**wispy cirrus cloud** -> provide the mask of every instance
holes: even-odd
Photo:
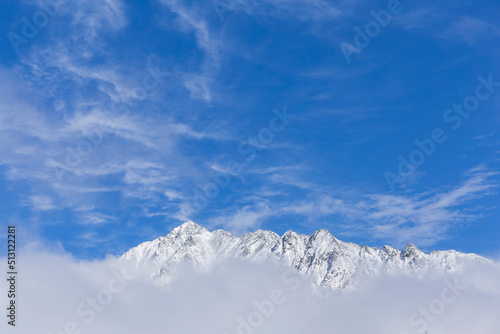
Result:
[[[42,196],[32,195],[34,196],[30,196],[30,202],[31,207],[35,210],[42,211],[47,211],[51,210],[56,209],[56,207],[53,203],[52,199],[50,197],[46,196]]]
[[[273,215],[271,208],[267,203],[262,201],[251,205],[246,205],[235,210],[229,210],[226,212],[220,212],[218,217],[211,220],[210,223],[213,226],[221,227],[234,234],[239,235],[252,230],[258,229],[265,220]]]
[[[471,15],[466,15],[454,13],[452,9],[439,6],[423,6],[404,13],[402,17],[396,18],[396,25],[410,31],[417,31],[428,34],[435,37],[443,39],[461,41],[467,43],[472,46],[482,42],[484,36],[500,36],[500,26],[486,17],[482,17]]]
[[[186,33],[191,33],[194,35],[198,48],[203,54],[203,61],[198,69],[191,71],[178,73],[178,75],[183,82],[184,87],[190,92],[191,98],[203,100],[207,103],[212,102],[213,94],[211,86],[215,81],[214,77],[220,69],[222,43],[219,31],[210,26],[209,20],[206,17],[206,12],[200,6],[194,5],[188,5],[185,1],[179,0],[158,0],[171,12],[176,14],[175,27]]]
[[[88,213],[84,215],[84,217],[81,223],[88,225],[100,225],[107,224],[115,222],[117,222],[117,217],[101,213]]]
[[[191,164],[191,158],[179,146],[185,142],[221,142],[233,140],[233,134],[221,124],[213,123],[203,124],[178,120],[172,114],[156,114],[154,120],[140,112],[118,116],[106,109],[106,104],[101,100],[75,105],[76,110],[59,114],[39,101],[43,99],[29,86],[23,86],[13,71],[3,70],[3,78],[10,78],[0,94],[0,133],[5,140],[0,143],[1,163],[4,167],[6,179],[16,184],[29,181],[30,187],[26,192],[22,205],[37,211],[52,211],[67,208],[74,210],[86,206],[89,215],[98,214],[103,205],[94,202],[98,197],[119,196],[154,215],[163,212],[164,205],[179,206],[179,200],[188,198],[190,179],[203,172]],[[83,224],[101,226],[103,221],[95,218],[89,219],[77,214],[75,218]]]
[[[428,192],[412,194],[367,194],[357,199],[348,199],[326,195],[317,197],[313,200],[305,200],[294,205],[285,206],[279,210],[282,214],[292,214],[305,216],[309,220],[320,219],[324,221],[326,217],[340,217],[342,221],[337,220],[331,225],[341,229],[341,235],[352,236],[360,233],[371,235],[373,239],[390,240],[399,245],[406,243],[412,240],[417,241],[424,246],[430,246],[447,237],[447,233],[453,228],[453,224],[473,221],[481,217],[485,209],[465,209],[460,205],[469,204],[475,199],[491,195],[496,191],[497,186],[492,178],[499,174],[489,171],[482,166],[469,171],[464,182],[457,186],[432,193]]]
[[[481,165],[468,171],[464,176],[464,180],[460,185],[422,193],[409,192],[397,194],[364,194],[358,190],[336,191],[329,195],[325,186],[294,181],[293,173],[287,176],[285,167],[283,178],[272,177],[267,179],[273,184],[255,191],[244,199],[240,199],[238,203],[231,208],[223,211],[217,211],[217,215],[209,221],[211,226],[224,228],[239,234],[259,228],[269,221],[279,222],[292,217],[303,221],[302,225],[316,228],[329,225],[338,235],[350,238],[354,236],[393,243],[398,246],[411,242],[427,247],[447,238],[449,233],[459,226],[473,222],[486,214],[487,208],[479,206],[475,208],[473,204],[475,200],[495,194],[497,186],[494,179],[499,174]],[[290,186],[303,192],[305,200],[292,200],[282,193],[290,191]],[[266,168],[266,171],[272,173],[273,169]],[[273,193],[270,189],[281,190]]]
[[[246,13],[246,14],[258,16],[262,19],[269,19],[273,17],[286,18],[291,18],[299,20],[313,22],[337,19],[342,15],[344,5],[341,1],[334,5],[330,2],[322,0],[313,0],[306,3],[298,0],[264,0],[262,1],[230,3],[222,2],[234,10]]]
[[[496,24],[475,17],[469,16],[463,16],[455,19],[450,25],[450,26],[443,34],[444,37],[459,39],[464,41],[471,45],[473,45],[479,42],[481,36],[486,35],[492,34],[500,36],[500,26]]]

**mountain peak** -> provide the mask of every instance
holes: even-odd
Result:
[[[404,249],[402,251],[402,256],[407,257],[415,257],[419,256],[423,254],[414,244],[410,243],[408,243]]]
[[[333,236],[328,230],[324,229],[319,229],[314,232],[312,236],[314,238],[323,238],[325,237],[330,238],[334,238]]]
[[[191,220],[188,221],[173,229],[172,232],[181,233],[179,232],[187,233],[187,234],[195,232],[201,229],[205,229]]]
[[[180,225],[179,227],[184,228],[197,228],[202,227],[191,220],[188,221]]]
[[[193,229],[197,229],[201,228],[201,226],[197,224],[193,221],[192,220],[188,220],[188,221],[182,224],[177,227],[178,228],[182,230],[186,230],[187,229],[191,230]]]

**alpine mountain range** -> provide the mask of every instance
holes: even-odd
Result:
[[[386,245],[380,249],[341,241],[336,238],[327,230],[321,229],[308,236],[289,231],[281,236],[271,231],[259,230],[237,237],[226,231],[220,229],[211,232],[193,222],[189,221],[172,230],[167,236],[143,243],[129,250],[121,257],[122,261],[130,262],[148,272],[153,279],[166,283],[174,277],[176,267],[182,264],[191,264],[198,268],[209,268],[219,261],[230,259],[243,259],[253,262],[262,263],[268,261],[279,263],[310,278],[315,285],[344,290],[354,289],[363,278],[375,276],[379,274],[396,275],[408,275],[419,277],[430,271],[438,273],[452,273],[460,271],[467,264],[492,262],[478,255],[461,253],[453,250],[445,251],[434,251],[427,255],[412,244],[408,244],[402,251]]]

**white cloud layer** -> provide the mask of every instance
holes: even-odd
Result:
[[[202,274],[186,269],[180,278],[168,288],[158,286],[130,268],[125,268],[125,274],[118,274],[124,269],[115,258],[89,262],[76,260],[65,254],[34,250],[20,253],[18,297],[18,322],[15,329],[2,322],[2,333],[124,333],[216,333],[221,334],[246,333],[356,333],[385,334],[422,333],[424,324],[431,334],[464,333],[499,334],[500,328],[498,313],[500,309],[500,267],[471,268],[454,277],[430,276],[419,280],[407,277],[381,278],[366,282],[355,292],[326,294],[324,290],[312,291],[301,277],[294,273],[286,273],[277,267],[239,263],[224,263]],[[0,291],[7,291],[6,281],[2,280]]]

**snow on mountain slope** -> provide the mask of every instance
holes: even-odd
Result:
[[[475,254],[466,254],[453,251],[437,251],[426,254],[410,243],[401,251],[387,245],[380,249],[343,242],[337,239],[326,230],[317,230],[312,236],[300,235],[290,230],[281,237],[274,232],[260,230],[237,237],[223,230],[210,231],[190,221],[174,229],[165,237],[161,237],[152,241],[143,243],[122,255],[122,260],[131,262],[142,269],[150,271],[153,278],[166,282],[173,277],[175,268],[181,263],[192,263],[196,268],[205,269],[210,268],[215,262],[230,258],[245,259],[255,262],[273,261],[280,263],[309,277],[318,285],[340,289],[353,289],[363,277],[386,273],[391,275],[400,274],[419,276],[430,270],[442,273],[459,271],[466,263],[485,262],[490,261]]]

